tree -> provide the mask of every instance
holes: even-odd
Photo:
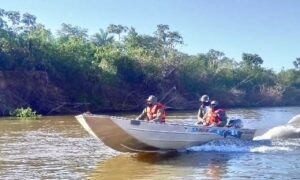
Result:
[[[70,39],[71,38],[79,39],[84,40],[86,40],[88,36],[87,31],[88,33],[88,30],[84,28],[82,28],[78,26],[71,26],[73,25],[63,23],[61,28],[62,29],[58,31],[59,38],[66,41]]]
[[[10,34],[11,35],[15,35],[19,33],[19,34],[23,32],[27,33],[33,30],[36,26],[36,18],[35,16],[28,13],[26,13],[22,15],[18,12],[16,11],[6,11],[2,9],[0,9],[0,29],[4,30]]]
[[[173,49],[174,48],[176,44],[183,44],[183,40],[182,36],[177,32],[175,31],[171,32],[172,31],[168,32],[167,37],[167,43],[170,49]]]
[[[243,63],[247,68],[251,69],[260,67],[261,64],[263,64],[263,59],[258,55],[257,54],[243,53],[242,55],[242,59]]]
[[[166,60],[170,54],[173,54],[174,56],[175,49],[175,45],[179,44],[183,44],[183,39],[181,35],[178,32],[174,31],[170,31],[168,25],[160,24],[158,26],[157,24],[157,29],[154,33],[157,40],[156,46],[160,49],[160,53],[164,60]]]
[[[147,61],[151,60],[152,61],[160,56],[161,49],[162,48],[158,47],[158,42],[157,37],[155,37],[148,35],[141,34],[143,35],[141,35],[136,32],[135,28],[131,27],[128,32],[124,39],[124,44],[128,54],[130,56],[133,58],[139,59],[141,61]]]
[[[97,33],[93,35],[91,41],[97,45],[98,46],[100,46],[108,44],[113,42],[113,36],[109,36],[108,34],[110,34],[102,29],[98,30],[101,32],[99,33]]]
[[[293,61],[293,63],[296,69],[300,69],[300,57],[298,57],[298,59],[297,57],[295,61]]]
[[[5,14],[5,10],[0,8],[0,17],[1,17]]]
[[[125,42],[126,46],[131,47],[131,48],[134,47],[138,47],[139,45],[139,37],[140,37],[136,31],[135,28],[131,27],[128,31],[128,33],[126,37],[125,38]]]
[[[16,11],[6,11],[2,9],[0,9],[0,27],[5,30],[12,35],[17,33],[19,31],[19,27],[18,27],[20,23],[20,13]],[[1,18],[2,17],[4,18]]]
[[[225,55],[224,53],[213,49],[210,49],[208,53],[206,54],[208,59],[208,67],[211,67],[213,69],[217,69],[218,65],[218,64],[220,61]]]
[[[5,14],[5,10],[4,10],[0,8],[0,29],[4,29],[6,27],[6,23],[3,19],[3,17]]]
[[[11,21],[12,25],[18,25],[20,22],[20,13],[16,11],[6,11],[5,13],[8,19]]]
[[[127,32],[128,28],[126,26],[118,25],[110,24],[107,28],[107,32],[110,33],[116,34],[118,35],[118,39],[120,42],[121,38],[120,35],[122,34],[120,33]]]
[[[32,15],[28,13],[27,13],[23,14],[23,16],[21,22],[25,24],[26,26],[30,27],[34,27],[36,24],[36,16]]]
[[[162,44],[166,43],[167,37],[167,31],[169,30],[169,26],[167,25],[160,24],[158,25],[157,26],[157,30],[155,31],[155,35],[156,35],[159,41],[161,41]]]

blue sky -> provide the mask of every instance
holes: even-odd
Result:
[[[243,52],[250,53],[255,53],[259,55],[263,58],[264,62],[263,66],[279,72],[283,66],[285,69],[294,68],[292,63],[300,54],[300,1],[296,0],[147,0],[149,1],[141,0],[0,0],[0,8],[7,10],[14,10],[23,13],[27,12],[36,16],[39,23],[43,24],[53,32],[57,31],[62,23],[68,23],[88,29],[90,34],[95,33],[100,28],[106,29],[109,24],[121,24],[130,27],[135,27],[137,31],[142,34],[151,34],[155,31],[158,24],[165,24],[169,25],[171,30],[179,32],[183,37],[185,44],[178,49],[189,54],[206,53],[210,48],[224,52],[227,56],[239,61]]]

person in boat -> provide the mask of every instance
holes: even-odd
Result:
[[[153,96],[155,95],[150,95],[146,101],[147,102],[147,106],[143,111],[137,118],[137,120],[146,120],[151,121],[160,122],[164,123],[165,121],[166,115],[164,107],[161,102],[157,102],[157,97]]]
[[[198,100],[200,101],[200,105],[199,110],[197,116],[197,120],[196,124],[202,124],[204,123],[204,119],[203,118],[206,113],[207,113],[210,108],[209,96],[208,95],[204,95]]]
[[[215,101],[211,101],[211,110],[210,108],[206,114],[205,114],[203,118],[205,122],[204,121],[203,125],[208,126],[215,126],[222,127],[226,126],[227,122],[227,118],[225,110],[221,108],[220,107],[218,102],[214,100]]]

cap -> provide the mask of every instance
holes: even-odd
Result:
[[[214,100],[211,102],[211,105],[218,105],[218,102]]]
[[[148,101],[152,103],[152,104],[156,104],[157,103],[157,99],[154,95],[150,95],[147,100]]]
[[[207,95],[203,95],[199,100],[199,101],[204,102],[209,102],[209,96]]]

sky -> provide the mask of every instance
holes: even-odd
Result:
[[[190,54],[207,53],[211,48],[223,52],[228,57],[233,58],[237,61],[241,60],[242,53],[248,53],[257,54],[264,60],[263,67],[279,72],[282,68],[286,69],[293,68],[293,61],[300,56],[300,1],[296,0],[146,0],[33,0],[0,0],[0,8],[7,10],[19,11],[21,13],[27,12],[36,16],[39,23],[43,24],[54,33],[60,28],[62,23],[72,24],[88,29],[90,34],[97,32],[100,28],[105,29],[110,24],[120,24],[129,27],[134,27],[138,33],[152,35],[156,29],[158,24],[164,24],[169,25],[171,31],[178,31],[182,36],[185,44],[177,48],[181,51]]]

